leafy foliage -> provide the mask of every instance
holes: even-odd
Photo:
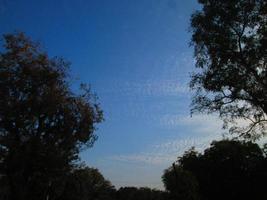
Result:
[[[265,148],[261,149],[257,144],[251,142],[247,142],[231,140],[223,140],[221,141],[213,142],[210,148],[206,149],[203,154],[198,153],[193,149],[186,152],[182,157],[178,159],[178,164],[175,170],[179,170],[183,172],[187,172],[187,178],[180,178],[180,175],[176,179],[177,185],[180,186],[170,190],[173,193],[179,193],[179,195],[187,194],[192,192],[192,187],[185,187],[192,183],[192,176],[193,176],[198,186],[198,197],[201,199],[210,200],[214,199],[221,200],[227,199],[231,200],[240,199],[246,200],[253,199],[266,199],[267,197],[264,189],[265,185],[264,183],[267,177],[266,169],[267,165],[267,160],[265,150]],[[166,179],[164,181],[166,189],[173,187],[173,179]],[[174,178],[174,171],[170,168],[165,172],[164,177],[168,177],[171,172]],[[180,188],[185,188],[185,190],[181,190]]]
[[[51,59],[33,42],[21,33],[4,35],[4,51],[0,53],[0,163],[0,173],[1,187],[5,188],[7,198],[13,200],[48,199],[55,198],[62,189],[63,184],[61,179],[72,169],[73,165],[78,158],[78,154],[82,147],[88,146],[92,145],[96,138],[94,134],[95,124],[102,121],[102,112],[94,97],[86,87],[80,95],[77,95],[71,91],[68,76],[68,63],[62,59],[58,58]]]
[[[115,193],[116,191],[109,181],[105,180],[105,179],[101,173],[96,169],[87,167],[83,167],[75,169],[74,169],[72,173],[68,176],[65,187],[64,188],[63,194],[61,196],[58,200],[89,200],[87,199],[94,200],[107,200],[114,199]]]
[[[144,187],[139,188],[133,187],[123,187],[118,190],[116,194],[116,199],[119,200],[167,200],[168,198],[168,193],[161,191]]]
[[[198,188],[198,183],[195,177],[195,176],[192,175],[190,171],[183,170],[180,166],[173,164],[173,166],[169,168],[164,171],[164,175],[162,176],[162,180],[165,186],[166,190],[170,192],[170,199],[195,200],[199,199]]]
[[[266,48],[267,44],[267,0],[198,0],[202,6],[201,10],[194,13],[191,20],[192,36],[192,43],[195,49],[196,67],[200,69],[199,72],[192,75],[191,84],[191,88],[197,91],[192,103],[192,111],[209,112],[218,112],[224,120],[226,128],[229,123],[233,123],[230,129],[230,133],[237,133],[244,137],[253,138],[266,134],[267,94],[267,52]],[[236,122],[241,119],[245,120],[248,126],[239,126]]]

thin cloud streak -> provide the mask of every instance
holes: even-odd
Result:
[[[218,132],[222,127],[223,122],[222,121],[218,116],[214,115],[211,115],[200,114],[196,115],[192,115],[194,116],[186,115],[188,116],[178,115],[165,115],[160,119],[160,123],[163,127],[170,128],[176,128],[182,126],[190,127],[194,133],[198,133],[207,134],[211,133],[212,134]]]
[[[160,165],[165,166],[176,160],[178,156],[181,156],[184,152],[194,146],[198,151],[202,151],[209,146],[210,142],[217,139],[217,140],[221,138],[221,127],[222,123],[214,116],[198,115],[191,118],[187,116],[173,117],[167,119],[169,120],[164,120],[163,126],[183,126],[191,129],[192,133],[190,137],[168,141],[158,144],[152,145],[147,151],[139,153],[134,154],[122,155],[114,155],[108,158],[114,161],[118,162],[141,163],[147,165]]]
[[[195,147],[195,149],[201,152],[202,151],[209,146],[210,142],[216,139],[220,139],[220,136],[216,135],[217,136],[212,136],[195,139],[191,138],[188,139],[171,141],[156,145],[154,145],[150,151],[151,152],[145,152],[137,154],[123,155],[115,155],[108,158],[109,159],[118,162],[123,162],[141,164],[147,165],[166,166],[170,165],[173,162],[187,150],[188,150],[192,147]]]
[[[116,96],[116,94],[121,95],[126,97],[139,96],[145,97],[147,96],[151,96],[153,97],[158,96],[162,97],[163,96],[175,96],[184,94],[189,92],[189,89],[187,85],[176,80],[168,79],[170,80],[149,80],[136,82],[132,81],[116,81],[112,82],[104,89],[100,89],[97,94],[104,95],[109,95]]]

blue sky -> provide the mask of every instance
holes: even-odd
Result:
[[[147,186],[155,188],[163,188],[161,181],[162,172],[185,150],[193,146],[202,149],[208,145],[210,141],[219,137],[221,130],[221,122],[215,116],[197,115],[190,117],[190,100],[192,95],[188,89],[189,75],[194,69],[193,50],[189,45],[190,39],[189,26],[190,14],[200,7],[195,0],[72,0],[0,0],[0,34],[12,32],[16,30],[24,32],[35,40],[40,41],[50,56],[61,56],[72,62],[71,73],[74,77],[73,86],[77,85],[80,81],[91,84],[92,88],[98,95],[106,120],[98,127],[97,134],[99,138],[94,147],[85,151],[81,155],[82,159],[90,166],[99,168],[102,173],[117,187],[130,185],[135,186]]]

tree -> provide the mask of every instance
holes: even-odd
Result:
[[[3,50],[0,54],[0,164],[0,187],[5,188],[3,196],[10,200],[53,199],[63,190],[63,177],[72,170],[73,166],[77,160],[79,151],[84,147],[88,147],[92,145],[96,138],[94,132],[96,124],[102,121],[102,112],[98,104],[88,88],[83,85],[80,94],[73,93],[70,88],[70,80],[68,74],[68,69],[69,63],[60,58],[49,58],[47,54],[41,50],[37,43],[33,42],[22,33],[4,35],[4,40]]]
[[[82,168],[74,169],[73,172],[68,176],[64,190],[61,196],[58,200],[110,200],[114,199],[115,193],[116,191],[109,181],[105,180],[105,179],[101,173],[96,169],[87,167],[80,167]]]
[[[152,189],[145,187],[138,188],[134,187],[121,187],[116,193],[116,199],[119,200],[164,200],[168,199],[168,193],[166,192],[154,189]]]
[[[162,179],[163,182],[166,190],[170,192],[170,199],[173,200],[177,199],[188,200],[195,200],[199,199],[198,188],[198,184],[197,180],[193,174],[189,171],[183,169],[179,166],[175,164],[173,164],[173,166],[165,170]]]
[[[240,199],[246,200],[253,199],[265,199],[267,198],[264,187],[265,187],[265,181],[267,177],[266,168],[266,153],[256,143],[232,140],[214,141],[210,147],[205,150],[204,153],[198,153],[194,150],[187,151],[182,157],[178,159],[178,169],[189,172],[194,176],[198,184],[198,190],[200,199],[210,200],[214,199],[221,200],[227,199],[231,200]],[[179,185],[187,185],[182,182],[178,180]],[[192,188],[188,187],[187,192]]]
[[[237,133],[245,137],[252,137],[256,138],[267,133],[266,125],[267,103],[267,52],[266,48],[267,44],[267,4],[266,0],[198,0],[202,6],[201,10],[194,13],[191,18],[192,38],[192,44],[195,50],[196,66],[200,70],[192,76],[190,87],[196,91],[195,95],[192,102],[192,112],[198,111],[211,113],[218,112],[223,119],[226,127],[229,122],[231,123],[235,122],[230,129],[230,133]],[[245,120],[248,125],[242,127],[235,123],[240,119]]]

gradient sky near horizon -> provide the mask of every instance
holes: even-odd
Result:
[[[197,114],[190,117],[190,103],[192,95],[188,88],[189,76],[194,69],[193,48],[188,46],[190,41],[189,22],[191,13],[200,7],[195,0],[55,0],[0,0],[0,34],[23,31],[35,41],[39,41],[50,56],[61,56],[70,61],[74,88],[81,82],[90,83],[94,92],[98,95],[104,113],[105,121],[99,125],[96,133],[99,138],[93,147],[81,153],[82,160],[91,167],[95,167],[117,187],[124,186],[145,186],[162,189],[161,177],[164,170],[180,155],[186,150],[193,146],[201,150],[213,140],[220,137],[221,131],[221,121],[214,116]]]

